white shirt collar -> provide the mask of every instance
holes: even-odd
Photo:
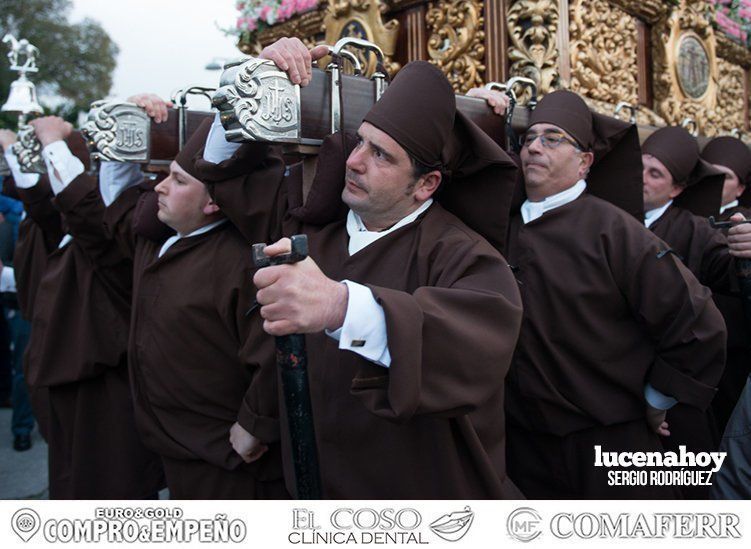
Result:
[[[431,197],[416,210],[402,219],[390,228],[382,231],[368,231],[357,214],[350,210],[347,218],[346,227],[349,237],[348,251],[350,256],[353,255],[377,240],[398,229],[416,220],[418,216],[428,209],[433,202]]]
[[[159,252],[158,257],[162,257],[171,246],[181,239],[196,236],[203,234],[220,225],[228,221],[226,218],[224,218],[199,228],[186,235],[177,234],[170,237],[165,241]]]
[[[722,214],[727,210],[731,208],[737,207],[739,205],[739,201],[737,199],[723,206],[721,206],[720,210],[720,214]]]
[[[645,226],[648,228],[661,217],[673,202],[672,198],[664,205],[658,208],[653,209],[645,212]]]
[[[576,184],[558,193],[545,198],[544,200],[537,202],[526,200],[521,207],[521,213],[523,221],[525,224],[540,218],[543,214],[547,212],[576,200],[586,189],[586,182],[580,179]]]

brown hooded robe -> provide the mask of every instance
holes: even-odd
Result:
[[[337,135],[329,137],[321,151],[317,176],[304,203],[300,172],[290,168],[285,179],[287,199],[283,235],[308,234],[310,254],[326,276],[335,280],[350,280],[367,286],[384,310],[391,363],[389,368],[381,367],[352,352],[339,350],[337,341],[323,333],[307,334],[306,342],[313,415],[324,498],[347,499],[448,499],[517,498],[521,495],[506,474],[505,453],[504,380],[518,334],[521,310],[518,289],[506,262],[485,239],[436,202],[417,219],[350,256],[341,195],[346,154],[343,140]],[[449,167],[458,177],[450,181],[453,206],[486,212],[473,220],[489,223],[489,238],[503,236],[515,173],[510,161],[495,144],[491,147],[479,130],[452,114],[453,91],[438,70],[418,61],[405,66],[365,120],[385,131],[424,165]],[[214,197],[237,227],[247,227],[248,210],[259,197],[239,180],[215,183]],[[282,421],[286,478],[291,491],[294,485],[286,421]],[[500,201],[467,201],[474,189],[498,192]],[[453,139],[459,126],[476,140],[459,148]],[[486,170],[499,169],[494,178],[485,179]],[[460,184],[465,190],[464,204],[458,197]],[[444,147],[449,141],[454,148],[449,155]]]

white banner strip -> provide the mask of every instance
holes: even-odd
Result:
[[[4,549],[75,545],[90,545],[100,547],[141,547],[153,544],[163,547],[197,548],[207,546],[277,548],[327,546],[425,545],[448,547],[600,547],[614,545],[620,547],[748,547],[751,502],[725,501],[318,501],[156,501],[152,502],[110,501],[28,501],[0,501],[0,544]]]

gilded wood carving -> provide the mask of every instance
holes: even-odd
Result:
[[[241,44],[241,52],[251,55],[258,55],[263,47],[272,43],[282,37],[299,37],[307,46],[314,46],[317,42],[317,36],[323,32],[323,19],[324,15],[323,11],[311,11],[279,24],[268,28],[259,33],[258,40],[255,44]]]
[[[713,131],[716,115],[718,72],[715,35],[707,14],[713,7],[703,0],[681,0],[680,5],[665,19],[653,27],[652,34],[654,60],[653,64],[655,109],[669,124],[678,124],[687,117],[695,119],[702,134]]]
[[[482,2],[475,0],[452,0],[429,5],[426,15],[426,20],[429,36],[427,49],[431,62],[438,66],[446,75],[455,90],[460,93],[483,84],[483,73],[485,69],[483,62],[485,52],[482,9]]]
[[[508,55],[511,64],[510,71],[511,76],[522,76],[530,78],[536,82],[539,94],[544,94],[559,87],[558,56],[556,41],[559,19],[559,6],[557,0],[518,0],[511,3],[507,13],[507,23],[511,44]]]
[[[746,75],[743,68],[721,58],[718,60],[719,78],[719,87],[717,97],[717,105],[713,118],[714,126],[706,130],[707,135],[726,134],[737,128],[744,131],[745,125],[743,104],[745,100],[744,82]]]
[[[374,43],[380,47],[386,57],[386,63],[388,72],[393,75],[399,68],[399,64],[393,61],[399,29],[399,22],[394,18],[383,23],[382,13],[386,11],[387,7],[385,3],[378,0],[356,0],[346,1],[330,0],[323,22],[325,30],[325,43],[333,46],[340,38],[349,37],[361,38]],[[371,74],[375,68],[375,57],[371,54],[367,54],[367,59],[363,56],[360,61],[367,67],[366,74]]]
[[[594,99],[608,102],[614,105],[622,101],[635,105],[638,101],[637,30],[633,18],[626,13],[612,6],[605,0],[573,0],[570,5],[570,32],[571,90]]]

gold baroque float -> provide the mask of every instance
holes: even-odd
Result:
[[[314,11],[304,13],[299,16],[265,29],[258,34],[257,42],[253,44],[241,43],[240,46],[241,51],[249,55],[258,55],[262,48],[270,44],[283,37],[298,37],[308,46],[312,46],[316,44],[316,35],[323,33],[323,21],[324,15],[323,11]]]
[[[573,0],[570,5],[570,43],[571,75],[570,86],[571,90],[596,100],[609,102],[614,105],[622,101],[635,105],[638,101],[637,29],[633,17],[614,7],[607,0]]]
[[[706,130],[707,135],[727,134],[736,129],[744,129],[744,111],[742,107],[745,100],[744,80],[746,76],[743,68],[721,58],[718,60],[719,78],[719,89],[717,97],[717,106],[712,118],[713,126]]]
[[[688,116],[697,122],[701,133],[707,134],[713,130],[714,109],[717,102],[717,85],[718,73],[714,31],[706,14],[714,8],[704,1],[681,0],[680,5],[663,21],[653,27],[652,35],[654,58],[653,68],[654,80],[655,110],[670,124],[679,124]]]
[[[628,13],[638,17],[648,23],[654,23],[665,16],[668,12],[670,8],[669,3],[664,0],[610,0],[611,3],[621,8]]]
[[[395,18],[383,23],[382,15],[388,7],[383,2],[376,0],[358,0],[344,1],[330,0],[323,22],[326,34],[324,39],[327,44],[334,45],[341,37],[352,37],[361,38],[375,43],[380,47],[386,58],[386,68],[392,76],[398,69],[400,65],[393,61],[399,29],[399,23]],[[361,59],[367,67],[366,74],[372,73],[375,68],[375,57],[369,54],[367,59]]]
[[[507,13],[507,23],[511,44],[507,54],[511,63],[510,75],[529,77],[536,83],[540,94],[545,94],[559,87],[558,54],[556,39],[559,20],[559,4],[557,0],[518,0],[511,3]]]
[[[456,91],[462,93],[483,84],[483,73],[485,69],[483,62],[485,52],[482,9],[482,2],[475,0],[453,0],[429,5],[425,18],[429,34],[427,50],[431,61],[443,71]]]

